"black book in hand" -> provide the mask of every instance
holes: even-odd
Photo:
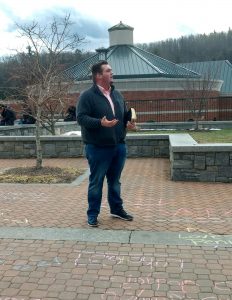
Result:
[[[137,117],[136,118],[136,113],[134,108],[130,108],[127,113],[127,120],[130,121],[134,122],[135,121]]]

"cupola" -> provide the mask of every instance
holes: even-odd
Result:
[[[120,23],[108,29],[109,35],[110,48],[111,46],[122,45],[133,45],[133,32],[134,28],[125,24],[120,21]]]

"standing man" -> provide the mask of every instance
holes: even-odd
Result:
[[[82,137],[85,144],[85,150],[90,169],[88,193],[88,208],[87,213],[88,221],[88,225],[94,227],[98,227],[98,216],[100,212],[102,197],[102,191],[104,178],[107,177],[108,191],[108,200],[110,211],[112,216],[118,218],[131,222],[134,218],[123,209],[123,201],[121,197],[120,177],[126,160],[126,148],[125,144],[126,128],[133,129],[136,123],[130,122],[130,113],[127,109],[121,94],[113,87],[113,73],[111,67],[107,61],[100,61],[92,66],[92,70],[93,86],[81,94],[77,108],[77,118],[78,122],[81,126]]]

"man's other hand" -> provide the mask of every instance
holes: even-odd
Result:
[[[104,127],[111,127],[115,126],[118,122],[118,121],[117,119],[109,120],[111,121],[107,120],[106,116],[104,116],[101,120],[101,125]]]
[[[135,131],[139,129],[136,127],[136,123],[131,121],[132,122],[128,121],[127,124],[127,130],[131,130]]]

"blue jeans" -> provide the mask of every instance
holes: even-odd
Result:
[[[88,143],[85,147],[86,155],[89,164],[90,170],[88,193],[88,205],[87,216],[90,217],[94,216],[97,217],[100,212],[101,203],[102,199],[102,193],[104,178],[107,177],[108,191],[108,201],[110,208],[110,213],[115,213],[122,209],[123,205],[123,201],[121,198],[121,188],[120,177],[125,163],[126,157],[126,148],[125,144],[119,144],[115,146],[101,147],[96,146]]]

